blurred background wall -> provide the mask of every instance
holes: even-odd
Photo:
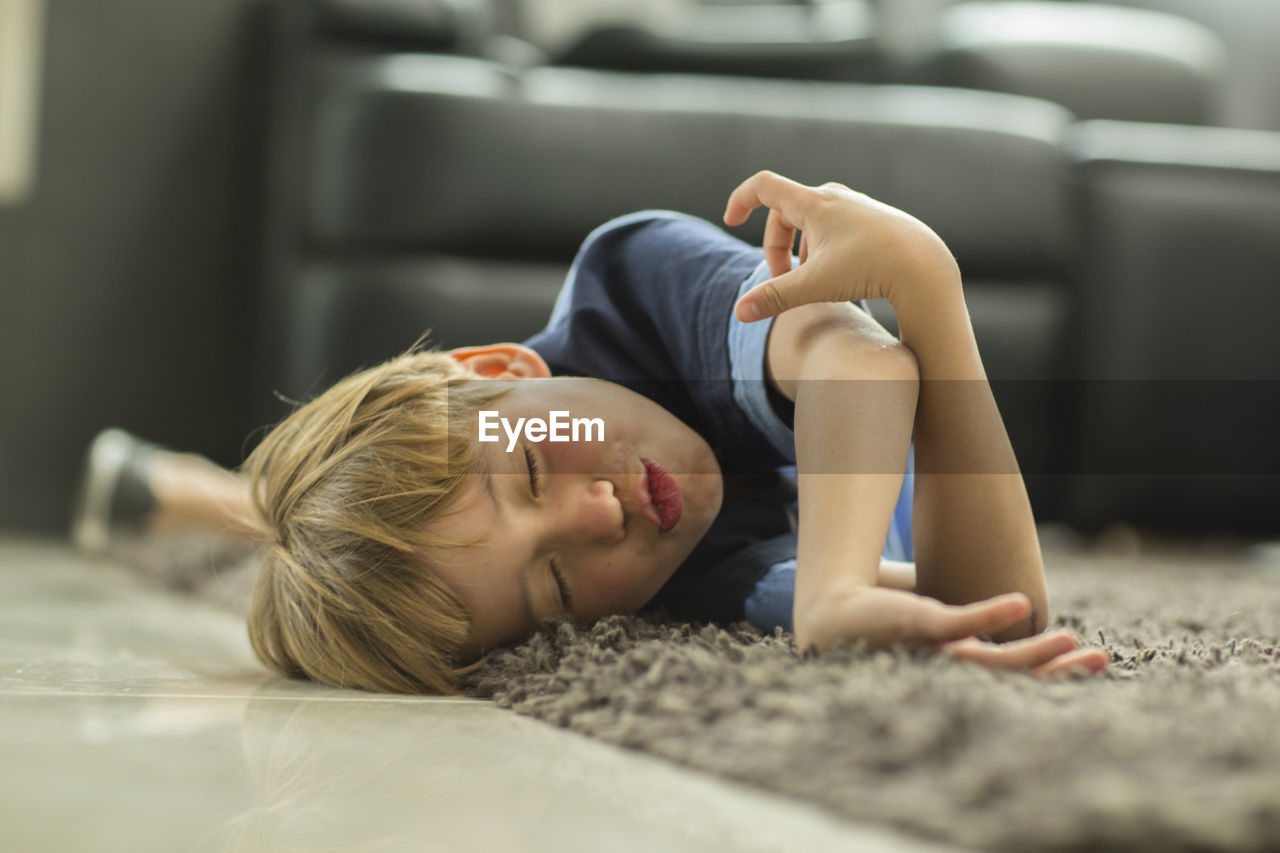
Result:
[[[64,530],[72,486],[87,440],[104,425],[119,424],[175,446],[199,448],[225,463],[237,463],[244,434],[246,343],[250,307],[253,173],[251,128],[257,75],[250,0],[203,0],[194,4],[155,0],[34,0],[44,6],[35,182],[26,198],[0,205],[0,528]]]

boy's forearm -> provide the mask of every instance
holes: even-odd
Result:
[[[905,471],[916,399],[914,376],[866,372],[867,360],[828,353],[809,360],[796,390],[795,428],[800,511],[794,615],[798,643],[819,639],[809,636],[810,617],[830,598],[858,586],[877,585],[882,550]]]
[[[983,368],[959,281],[953,288],[938,289],[896,306],[901,341],[916,354],[921,380],[914,425],[916,474],[913,510],[913,542],[916,564],[916,591],[949,604],[963,604],[1016,590],[1029,596],[1033,607],[1028,622],[995,637],[1001,640],[1043,631],[1049,617],[1042,558],[1031,506],[1017,462]]]

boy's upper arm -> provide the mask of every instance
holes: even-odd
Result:
[[[793,403],[796,399],[797,380],[804,378],[804,361],[816,354],[819,359],[834,358],[834,350],[829,355],[822,351],[833,345],[852,345],[856,348],[875,348],[898,344],[898,340],[869,314],[850,302],[820,302],[803,305],[786,311],[774,318],[766,344],[766,376],[774,388]]]

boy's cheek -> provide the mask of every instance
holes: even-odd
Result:
[[[580,441],[548,446],[550,453],[555,453],[561,458],[558,468],[561,472],[574,475],[589,474],[597,476],[616,476],[622,473],[617,463],[608,458],[602,459],[599,444]]]
[[[551,462],[556,473],[573,475],[592,474],[599,476],[615,476],[630,473],[634,470],[625,463],[625,443],[619,440],[624,434],[613,426],[610,418],[601,418],[603,426],[603,440],[599,440],[600,428],[594,426],[589,429],[583,427],[579,431],[577,440],[573,440],[571,428],[562,429],[561,437],[554,440],[549,436],[533,444]]]
[[[629,614],[638,611],[660,588],[667,578],[659,576],[659,572],[639,566],[606,563],[593,570],[583,602],[583,615],[595,619],[614,614]]]

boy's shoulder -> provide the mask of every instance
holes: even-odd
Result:
[[[621,215],[598,226],[583,241],[574,262],[576,267],[607,243],[607,251],[616,254],[626,251],[623,245],[639,247],[638,251],[657,250],[651,260],[674,259],[691,252],[700,256],[712,251],[733,254],[751,253],[754,248],[710,221],[682,212],[664,209],[649,209]]]
[[[584,240],[571,265],[546,327],[552,330],[566,321],[575,310],[588,306],[625,311],[621,319],[643,324],[647,318],[667,328],[696,320],[697,310],[707,302],[736,297],[737,285],[759,261],[759,251],[706,220],[674,210],[649,209],[618,216],[598,226]]]
[[[603,235],[616,230],[658,223],[680,224],[698,229],[710,228],[725,233],[717,226],[706,220],[687,213],[669,209],[654,208],[631,212],[617,216],[596,227],[583,242],[583,249],[592,244],[594,240]]]

